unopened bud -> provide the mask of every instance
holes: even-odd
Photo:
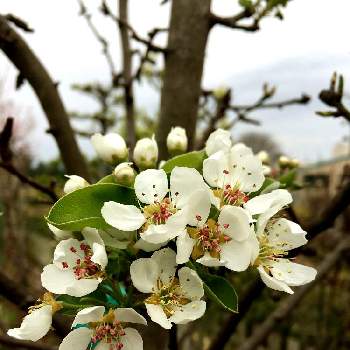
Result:
[[[65,175],[68,179],[65,184],[63,190],[65,194],[67,194],[76,190],[89,186],[89,183],[83,178],[79,176],[75,175]]]
[[[113,174],[115,178],[117,183],[126,186],[131,186],[134,182],[134,181],[136,174],[135,170],[131,167],[132,163],[130,162],[124,162],[120,164],[114,169]]]
[[[168,150],[171,155],[177,155],[186,152],[188,144],[188,141],[185,128],[180,127],[173,127],[167,137],[167,146]]]
[[[219,100],[223,99],[228,92],[229,90],[230,89],[226,86],[221,86],[213,90],[213,94],[216,99]]]
[[[206,143],[206,145],[205,150],[208,156],[209,156],[221,150],[226,151],[227,151],[231,148],[232,144],[231,138],[231,134],[229,131],[221,129],[217,129],[217,130],[211,133]]]
[[[91,141],[96,152],[100,158],[107,162],[111,164],[118,164],[126,160],[128,156],[128,150],[124,138],[117,133],[111,133],[104,135],[98,133],[91,136]]]
[[[280,156],[279,159],[279,164],[281,168],[285,168],[289,167],[290,163],[290,159],[288,157],[284,156]]]
[[[133,158],[136,165],[142,170],[150,168],[155,168],[157,163],[158,157],[158,146],[155,140],[154,136],[151,138],[144,138],[138,141],[137,141],[133,154]]]
[[[50,230],[54,235],[57,240],[64,240],[70,238],[72,238],[73,235],[71,231],[61,230],[49,223],[48,222],[48,226]]]
[[[298,159],[294,158],[295,159],[290,160],[290,164],[292,168],[298,168],[300,165],[300,161]]]
[[[261,151],[257,154],[259,159],[260,159],[262,163],[266,165],[266,164],[270,164],[270,157],[268,153],[264,150]]]

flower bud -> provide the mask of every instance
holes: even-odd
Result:
[[[270,166],[264,165],[263,166],[263,174],[266,176],[268,176],[272,174],[272,168]]]
[[[266,165],[266,164],[270,164],[270,157],[268,153],[264,150],[261,151],[257,154],[259,159],[260,159],[262,163]]]
[[[64,188],[63,190],[65,194],[67,194],[76,190],[89,186],[89,183],[83,178],[79,176],[75,175],[65,175],[68,179],[64,186]]]
[[[300,166],[300,162],[299,159],[293,158],[295,159],[291,159],[290,162],[290,164],[292,168],[298,168]]]
[[[184,128],[180,127],[173,127],[167,137],[167,146],[168,150],[171,155],[177,155],[186,152],[188,144],[188,140],[186,135],[186,131]]]
[[[128,156],[128,150],[124,138],[117,133],[111,133],[104,135],[98,133],[91,136],[91,141],[96,152],[100,158],[109,163],[113,164],[117,164],[126,160]]]
[[[133,158],[135,163],[141,170],[151,168],[155,168],[157,163],[158,157],[158,146],[155,140],[154,136],[151,138],[144,138],[137,141],[133,154]]]
[[[126,186],[131,186],[134,182],[134,181],[136,174],[135,170],[131,167],[132,163],[130,162],[124,162],[120,164],[114,169],[113,174],[115,178],[117,183]]]
[[[229,89],[227,86],[221,86],[213,90],[213,94],[216,99],[220,100],[224,98],[227,93]]]
[[[279,159],[279,164],[281,168],[285,168],[289,167],[290,163],[290,159],[288,157],[284,156],[280,156]]]
[[[210,135],[207,141],[206,140],[206,145],[205,150],[208,156],[210,156],[215,153],[221,150],[226,151],[227,151],[231,148],[232,144],[231,138],[231,134],[228,130],[218,129],[213,132]]]

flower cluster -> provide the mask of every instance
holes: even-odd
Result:
[[[263,155],[256,155],[243,144],[232,144],[230,132],[219,129],[211,134],[203,151],[179,155],[187,150],[187,137],[184,129],[177,127],[170,131],[167,141],[169,153],[177,155],[157,170],[158,148],[155,137],[139,140],[133,152],[133,162],[128,161],[129,152],[123,138],[119,134],[93,135],[92,142],[99,157],[116,167],[108,179],[93,185],[78,176],[70,176],[64,188],[65,195],[52,209],[48,217],[49,226],[59,243],[56,247],[52,263],[44,267],[41,277],[43,287],[48,291],[39,303],[30,309],[20,328],[8,330],[8,334],[16,338],[37,341],[49,331],[54,313],[65,309],[76,310],[71,332],[64,339],[59,349],[138,350],[143,348],[141,335],[128,324],[135,323],[147,325],[146,319],[136,309],[164,328],[169,329],[175,324],[185,324],[202,317],[206,309],[205,287],[215,294],[215,288],[206,279],[209,273],[214,279],[216,272],[242,272],[249,268],[256,268],[263,282],[272,289],[293,294],[291,287],[306,284],[315,278],[316,270],[289,260],[289,251],[306,244],[306,232],[297,224],[286,218],[283,211],[293,200],[288,190],[264,186],[266,170],[262,161]],[[62,222],[55,217],[66,216],[66,221]],[[122,269],[125,279],[118,278]]]

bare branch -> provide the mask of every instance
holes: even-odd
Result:
[[[20,18],[12,14],[8,14],[4,16],[7,20],[11,22],[19,28],[26,32],[32,33],[34,32],[33,28],[30,27],[29,24]]]
[[[37,190],[43,193],[51,198],[53,202],[57,201],[58,197],[53,189],[54,185],[47,187],[39,183],[27,176],[18,169],[13,163],[13,152],[11,149],[10,145],[12,134],[13,122],[13,118],[8,118],[3,129],[0,134],[0,157],[3,161],[0,161],[0,167],[17,178],[23,183],[28,185]]]
[[[274,329],[277,323],[281,322],[292,312],[293,312],[309,291],[323,278],[327,275],[327,274],[338,262],[342,258],[345,251],[349,250],[350,246],[350,238],[342,238],[334,250],[328,254],[317,269],[318,272],[315,280],[297,289],[297,290],[292,296],[288,296],[281,301],[276,309],[259,325],[254,330],[252,336],[243,342],[241,347],[237,350],[254,350],[263,342]]]
[[[2,335],[0,335],[0,344],[2,344],[8,346],[12,348],[13,347],[24,349],[35,350],[56,350],[59,348],[57,347],[56,347],[40,343],[38,343],[27,341],[19,340],[8,336]]]
[[[109,47],[109,45],[107,41],[100,33],[94,24],[91,18],[91,14],[89,14],[86,7],[83,2],[83,0],[77,0],[80,7],[80,15],[81,15],[85,18],[88,25],[96,39],[98,40],[101,45],[103,49],[103,53],[105,57],[111,73],[112,79],[112,81],[115,75],[116,75],[116,71],[111,53]]]
[[[74,174],[80,175],[89,181],[89,173],[84,159],[80,151],[70,124],[69,119],[61,99],[58,93],[57,87],[42,64],[19,34],[9,25],[8,21],[5,17],[0,15],[0,48],[18,69],[25,80],[29,82],[36,94],[46,115],[52,131],[60,151],[63,162],[68,172]]]

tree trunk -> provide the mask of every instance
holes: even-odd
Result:
[[[133,81],[132,80],[132,54],[130,46],[130,41],[128,29],[124,23],[128,23],[128,0],[119,0],[119,16],[121,21],[119,23],[121,42],[122,49],[123,69],[124,93],[125,112],[126,124],[127,143],[131,150],[134,148],[136,141],[134,106]]]
[[[80,175],[89,180],[88,170],[84,159],[79,149],[67,114],[62,101],[57,91],[57,87],[42,64],[19,34],[10,26],[5,18],[0,15],[0,48],[17,68],[24,79],[27,80],[34,90],[47,117],[50,126],[50,130],[56,140],[64,164],[68,173]]]
[[[166,56],[165,71],[161,97],[161,102],[159,123],[157,133],[157,139],[160,149],[160,159],[167,158],[166,139],[171,127],[176,126],[180,126],[185,128],[189,139],[189,149],[193,149],[195,141],[195,134],[199,99],[201,92],[201,83],[206,45],[210,27],[210,8],[211,0],[173,0],[172,5],[168,44],[168,51]]]

